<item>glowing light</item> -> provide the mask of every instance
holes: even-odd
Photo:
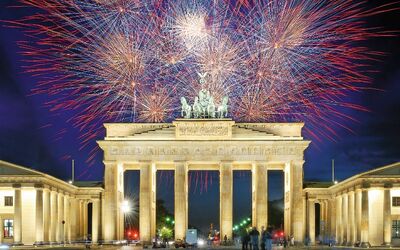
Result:
[[[203,246],[205,243],[206,242],[202,239],[199,239],[197,242],[197,243],[199,246]]]
[[[124,200],[121,205],[121,209],[123,213],[127,213],[131,212],[131,205],[129,201],[128,200]]]

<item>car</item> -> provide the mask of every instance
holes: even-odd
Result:
[[[175,240],[174,244],[175,248],[181,248],[179,247],[186,248],[186,244],[185,241],[182,240],[182,239],[179,239]]]

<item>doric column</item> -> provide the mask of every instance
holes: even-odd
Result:
[[[232,162],[221,162],[220,165],[220,225],[221,231],[220,230],[221,241],[226,235],[229,240],[233,239],[232,238],[233,218],[233,177]]]
[[[57,192],[55,191],[51,191],[51,214],[50,237],[50,241],[52,242],[56,242],[57,229],[58,221],[58,199]]]
[[[326,207],[324,201],[321,201],[319,202],[320,206],[320,224],[319,237],[321,237],[323,241],[323,239],[325,235],[326,221]],[[318,237],[318,235],[315,236]]]
[[[98,243],[99,236],[99,232],[100,210],[100,200],[98,199],[94,199],[92,202],[92,242],[94,243]]]
[[[329,214],[330,220],[330,229],[329,240],[334,240],[336,237],[336,202],[335,198],[328,200],[330,215]]]
[[[340,244],[343,240],[343,235],[342,230],[343,232],[342,221],[342,200],[341,195],[337,195],[335,199],[336,199],[336,244]]]
[[[315,243],[315,202],[313,199],[309,199],[308,202],[307,207],[308,205],[308,226],[309,224],[308,231],[308,237],[310,241],[310,242],[313,246]]]
[[[86,238],[88,237],[88,206],[89,204],[85,199],[82,204],[83,220],[83,237]]]
[[[369,241],[369,207],[368,192],[368,188],[364,187],[363,187],[362,191],[362,195],[361,208],[362,212],[361,213],[361,246],[364,247],[368,247],[370,246]]]
[[[355,194],[353,190],[348,193],[348,220],[349,228],[348,241],[348,245],[353,245],[355,242]]]
[[[50,194],[50,190],[46,189],[44,189],[43,194],[43,201],[44,203],[43,212],[44,228],[43,226],[44,232],[44,241],[45,243],[49,243],[50,241],[50,229],[51,217],[50,210],[51,212],[50,203],[50,198],[51,200]]]
[[[304,161],[292,161],[290,165],[291,166],[290,170],[291,194],[291,202],[291,231],[297,244],[303,244],[304,240],[303,227],[304,227],[303,200],[303,165]]]
[[[120,212],[118,208],[119,207],[118,190],[118,181],[119,177],[118,172],[118,166],[116,162],[110,161],[104,161],[105,168],[104,175],[104,195],[105,199],[104,208],[104,223],[102,233],[103,231],[103,237],[106,242],[109,242],[117,239],[118,238],[117,234],[118,226],[117,226],[119,214]]]
[[[258,230],[261,230],[261,227],[268,227],[268,196],[267,167],[265,163],[255,163],[252,167],[252,191],[253,195],[252,200],[253,200],[252,205],[252,220],[253,226],[257,227]]]
[[[139,225],[140,237],[142,242],[151,242],[151,240],[155,235],[156,231],[155,224],[155,200],[156,196],[155,192],[156,174],[156,170],[155,165],[150,162],[140,162],[140,194],[139,209],[140,215]]]
[[[343,226],[342,235],[342,245],[346,245],[348,241],[349,228],[348,217],[348,197],[347,193],[344,193],[342,196],[342,228]]]
[[[330,217],[331,209],[329,200],[325,200],[324,202],[325,210],[325,223],[324,240],[323,238],[324,242],[325,243],[329,242],[327,240],[330,238],[331,234],[331,215]]]
[[[21,185],[19,184],[15,184],[13,185],[14,191],[14,240],[14,244],[22,244],[22,204],[21,189]]]
[[[71,241],[75,241],[78,239],[79,231],[78,220],[79,222],[79,208],[77,199],[75,197],[71,197],[70,202],[71,200],[70,209],[70,223],[71,237]]]
[[[64,228],[64,241],[70,243],[71,241],[71,232],[70,213],[70,198],[69,194],[66,194],[64,197],[64,223],[65,221]]]
[[[35,224],[36,232],[36,243],[43,243],[44,241],[44,211],[43,200],[44,202],[43,195],[43,186],[35,186],[36,190],[36,226]]]
[[[58,222],[57,226],[58,230],[57,239],[58,242],[64,242],[64,223],[63,225],[64,217],[64,194],[60,193],[58,193]]]
[[[174,198],[175,206],[174,211],[175,215],[174,217],[175,225],[174,223],[175,231],[175,239],[181,239],[181,240],[185,237],[186,231],[188,227],[188,165],[184,162],[175,162],[174,187],[174,191],[175,193]]]
[[[84,232],[83,227],[84,221],[83,206],[83,202],[82,200],[78,200],[78,210],[79,214],[78,227],[78,231],[79,239],[83,239],[84,237]]]
[[[357,242],[361,242],[361,216],[362,212],[361,207],[362,195],[362,191],[360,188],[356,188],[355,195],[355,241]]]
[[[391,231],[392,227],[391,210],[391,195],[390,191],[392,186],[391,184],[386,184],[385,186],[384,193],[383,216],[384,222],[383,229],[384,227],[383,233],[384,241],[384,245],[389,246],[391,243]]]

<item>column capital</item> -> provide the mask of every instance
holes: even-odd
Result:
[[[20,183],[14,183],[16,184],[12,184],[12,187],[15,189],[20,189],[22,187]]]
[[[188,165],[188,161],[182,160],[175,160],[173,161],[174,165],[186,165],[184,166]]]
[[[138,163],[140,166],[147,165],[151,165],[153,162],[149,160],[142,160],[138,161]]]
[[[384,188],[387,189],[391,189],[393,187],[393,183],[389,182],[385,182],[384,184]]]
[[[231,161],[227,161],[223,160],[225,161],[220,161],[219,165],[222,166],[232,166],[233,162]]]
[[[35,185],[34,183],[34,188],[38,190],[43,190],[44,189],[44,185],[42,184],[36,183]]]
[[[289,163],[296,165],[302,165],[306,162],[303,160],[293,160]]]
[[[371,187],[371,184],[367,181],[363,181],[361,184],[361,186],[362,190],[367,189]]]

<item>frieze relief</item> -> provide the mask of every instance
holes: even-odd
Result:
[[[305,148],[304,146],[190,146],[177,147],[153,146],[120,146],[122,147],[115,146],[111,146],[109,151],[108,151],[110,155],[114,156],[123,155],[143,155],[147,156],[170,155],[214,155],[218,156],[233,155],[257,155],[261,156],[278,155],[302,155]]]
[[[178,120],[173,122],[176,128],[175,131],[177,139],[202,139],[206,140],[215,139],[227,139],[231,137],[232,133],[232,127],[235,122],[230,120],[222,121],[200,121],[182,120]]]

